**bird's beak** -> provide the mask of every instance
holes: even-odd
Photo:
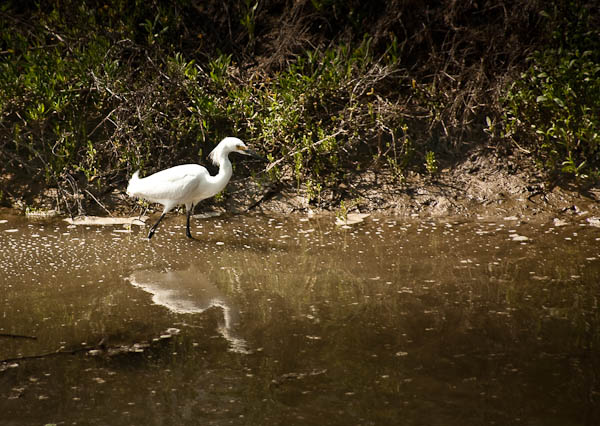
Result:
[[[253,158],[258,159],[263,161],[267,161],[266,158],[265,158],[253,150],[246,148],[240,148],[238,151],[239,153],[253,157]]]

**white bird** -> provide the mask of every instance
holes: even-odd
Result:
[[[139,178],[139,171],[135,172],[129,182],[127,189],[127,194],[132,197],[137,197],[152,202],[161,203],[164,207],[163,212],[155,224],[151,227],[147,239],[151,239],[161,221],[169,211],[179,204],[184,204],[187,212],[186,237],[193,238],[190,231],[190,219],[194,206],[202,200],[214,196],[223,190],[232,176],[233,169],[227,154],[236,152],[246,155],[262,158],[248,148],[240,139],[233,137],[226,137],[214,148],[209,157],[213,164],[219,167],[219,173],[212,177],[205,167],[198,164],[185,164],[163,170],[144,178]]]

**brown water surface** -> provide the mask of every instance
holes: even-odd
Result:
[[[0,423],[4,425],[446,425],[600,425],[600,327],[600,229],[575,216],[562,226],[503,218],[466,221],[425,221],[372,217],[350,227],[335,226],[332,218],[240,216],[194,220],[195,241],[185,238],[183,216],[173,216],[164,222],[152,241],[146,241],[144,227],[70,225],[60,220],[28,221],[23,217],[0,216]]]

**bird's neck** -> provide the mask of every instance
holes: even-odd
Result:
[[[215,195],[223,190],[232,176],[232,165],[226,154],[219,159],[219,170],[217,174],[209,178],[209,181],[212,183],[210,192]]]
[[[233,170],[232,169],[232,165],[227,155],[223,155],[220,159],[219,164],[219,170],[217,175],[216,176],[217,179],[222,179],[226,181],[227,182],[230,178],[232,175]]]

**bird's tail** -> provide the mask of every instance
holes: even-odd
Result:
[[[127,189],[127,194],[132,197],[135,196],[136,190],[136,185],[139,180],[140,180],[139,175],[139,170],[133,174],[133,175],[129,181]]]

